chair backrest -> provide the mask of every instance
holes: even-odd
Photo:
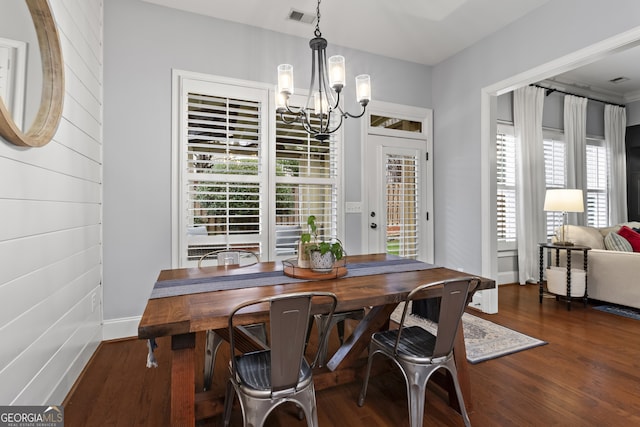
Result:
[[[201,256],[198,262],[198,268],[202,267],[206,260],[215,260],[218,266],[228,266],[243,267],[256,264],[260,261],[258,255],[251,251],[245,250],[235,249],[233,250],[218,250],[209,252]]]
[[[236,371],[235,358],[234,319],[249,307],[264,304],[269,304],[271,367],[271,379],[272,391],[286,390],[293,387],[297,384],[302,361],[304,357],[307,329],[312,312],[312,307],[316,306],[330,317],[333,316],[337,302],[335,294],[327,292],[298,292],[257,299],[245,302],[234,308],[229,318],[229,327],[232,368],[234,376]],[[326,339],[328,331],[326,327],[320,334],[320,344]],[[318,359],[317,351],[311,366],[315,366]],[[330,322],[326,322],[327,328]]]
[[[457,331],[465,308],[468,303],[469,290],[474,289],[479,283],[479,278],[475,277],[462,277],[441,281],[421,285],[412,290],[407,297],[400,324],[400,328],[403,328],[409,306],[409,302],[413,300],[424,298],[423,293],[427,289],[439,286],[443,288],[440,307],[440,312],[438,320],[438,327],[434,351],[433,358],[443,357],[452,352]],[[396,350],[400,340],[401,330],[397,337],[396,344]]]

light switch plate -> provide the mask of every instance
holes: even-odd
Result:
[[[348,213],[361,213],[362,211],[362,206],[361,202],[346,202],[345,205],[345,212]]]

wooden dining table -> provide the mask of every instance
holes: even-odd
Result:
[[[228,318],[234,306],[247,300],[291,292],[314,291],[326,291],[335,293],[338,299],[337,312],[367,308],[367,314],[324,366],[313,371],[316,391],[358,380],[363,370],[363,352],[367,349],[372,333],[388,327],[391,315],[399,303],[403,301],[411,290],[420,284],[450,279],[467,275],[457,270],[430,265],[411,271],[395,271],[391,268],[374,274],[305,280],[289,279],[284,275],[282,262],[262,262],[251,266],[240,268],[210,267],[161,270],[153,290],[169,283],[191,282],[209,284],[209,288],[198,288],[192,293],[165,296],[152,294],[147,303],[138,328],[138,338],[146,339],[170,336],[172,356],[171,377],[171,426],[193,426],[196,419],[206,418],[222,412],[223,396],[208,396],[206,402],[196,391],[196,333],[214,329],[223,336],[227,335]],[[471,409],[472,403],[463,333],[460,325],[454,351],[459,380],[467,407]],[[269,274],[279,276],[279,271],[285,278],[277,284],[231,288],[223,286],[221,281],[254,274],[256,278]],[[347,270],[350,265],[383,264],[399,258],[386,254],[349,256]],[[255,312],[243,316],[243,323],[250,324],[265,320],[265,312]],[[495,287],[495,281],[481,277],[480,284],[470,293]],[[456,408],[457,402],[454,390],[449,387],[449,402]],[[251,336],[246,337],[247,350],[251,350]],[[437,297],[441,289],[435,288],[431,296]],[[442,383],[447,390],[446,380]]]

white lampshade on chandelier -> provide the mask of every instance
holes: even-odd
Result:
[[[315,37],[309,41],[309,45],[312,50],[312,65],[310,89],[305,107],[294,108],[289,105],[289,98],[294,92],[293,66],[289,64],[282,64],[278,66],[278,101],[277,110],[282,121],[288,124],[299,122],[309,134],[319,141],[325,141],[342,126],[343,120],[348,117],[357,118],[362,117],[371,98],[370,76],[365,74],[359,75],[355,78],[357,102],[362,106],[362,111],[356,116],[343,110],[340,104],[340,95],[346,84],[345,73],[345,58],[339,55],[333,56],[327,60],[326,54],[327,40],[323,38],[319,28],[320,14],[320,0],[318,0],[317,9],[316,27],[314,33]],[[285,119],[285,112],[294,115],[293,119],[289,120]],[[332,117],[339,117],[338,123],[332,123]]]
[[[567,223],[567,212],[584,212],[583,190],[578,189],[550,189],[546,191],[543,211],[551,211],[562,212],[563,218],[563,222],[561,228],[561,234],[556,244],[566,246],[571,246],[574,244],[569,241],[566,235],[565,230]]]

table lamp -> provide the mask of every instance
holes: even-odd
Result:
[[[543,211],[551,211],[562,212],[563,216],[563,220],[560,240],[554,243],[564,246],[571,246],[574,244],[565,237],[565,228],[567,224],[567,212],[584,212],[583,191],[579,189],[550,189],[546,191]]]

